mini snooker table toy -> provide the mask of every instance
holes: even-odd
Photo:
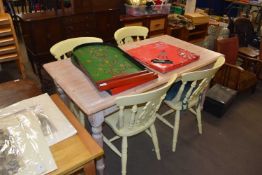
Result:
[[[78,46],[73,50],[72,55],[72,61],[74,65],[75,65],[88,76],[95,85],[98,90],[102,91],[106,90],[112,94],[116,94],[123,91],[139,85],[154,79],[158,78],[157,74],[149,70],[144,66],[129,55],[117,47],[109,44],[101,43],[89,43]]]

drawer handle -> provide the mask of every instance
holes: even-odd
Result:
[[[161,24],[156,24],[153,26],[157,27],[160,27]]]

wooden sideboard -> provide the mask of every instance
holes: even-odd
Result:
[[[166,14],[156,14],[152,15],[136,16],[125,15],[121,15],[120,18],[121,26],[144,26],[148,28],[149,30],[149,37],[153,36],[166,34],[167,30],[167,23],[168,23]]]
[[[42,83],[41,68],[43,64],[54,60],[49,51],[54,44],[60,41],[68,38],[90,36],[102,38],[106,42],[114,41],[113,34],[120,26],[119,20],[120,16],[121,0],[114,0],[110,4],[106,0],[102,0],[98,2],[94,0],[75,0],[71,8],[63,10],[38,12],[36,13],[18,14],[19,22],[21,29],[22,36],[24,40],[30,62],[32,63],[34,71],[36,71]]]

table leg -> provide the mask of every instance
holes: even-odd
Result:
[[[104,121],[104,111],[100,111],[100,112],[93,114],[89,116],[88,115],[88,119],[91,125],[92,129],[92,135],[93,137],[99,145],[103,148],[103,140],[102,129],[102,125]],[[105,164],[104,163],[104,158],[102,157],[96,161],[96,168],[99,175],[103,175],[104,173]]]
[[[69,108],[74,114],[82,125],[85,126],[85,120],[84,122],[85,116],[83,113],[74,103],[65,93],[61,87],[55,82],[56,88],[58,93],[60,97]]]
[[[93,160],[89,162],[85,165],[84,170],[84,174],[87,175],[96,175],[95,164]]]
[[[64,92],[62,88],[55,82],[54,82],[56,87],[57,93],[58,93],[60,97],[67,106],[69,106],[69,100],[67,96]]]

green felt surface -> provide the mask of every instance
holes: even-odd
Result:
[[[143,69],[127,58],[127,56],[123,53],[124,52],[113,46],[107,45],[101,45],[97,44],[99,45],[88,45],[74,49],[73,54],[75,58],[77,58],[78,61],[89,75],[95,82],[109,79],[113,77],[121,75],[126,74],[134,73],[142,70]]]

